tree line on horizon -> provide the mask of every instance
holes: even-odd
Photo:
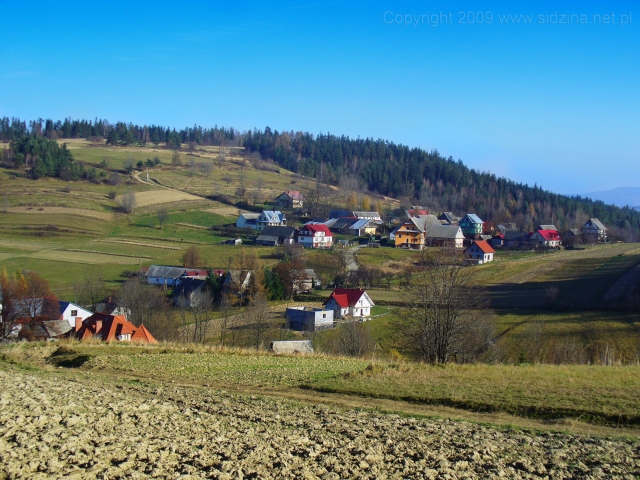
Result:
[[[437,150],[428,151],[380,139],[358,138],[328,134],[314,135],[308,132],[279,131],[268,128],[242,132],[236,129],[216,126],[208,129],[197,125],[179,130],[162,127],[119,122],[113,124],[97,118],[93,121],[67,119],[60,121],[38,119],[30,122],[5,117],[0,119],[0,141],[17,141],[26,137],[105,139],[111,145],[130,145],[165,144],[167,148],[179,149],[186,145],[193,147],[204,145],[243,146],[248,153],[254,153],[300,175],[331,184],[342,185],[400,199],[405,204],[420,204],[437,211],[451,211],[455,213],[475,213],[485,220],[512,223],[530,229],[539,224],[554,224],[562,230],[580,227],[589,217],[596,217],[612,229],[612,237],[627,241],[636,240],[640,237],[640,212],[630,207],[619,207],[587,198],[557,194],[544,189],[536,184],[531,186],[467,167],[462,161],[441,155]]]

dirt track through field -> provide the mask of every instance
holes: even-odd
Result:
[[[632,478],[640,473],[640,444],[637,439],[586,437],[512,429],[498,429],[472,423],[433,418],[424,419],[353,409],[351,405],[340,406],[294,402],[251,394],[141,381],[137,382],[77,372],[27,372],[4,367],[0,375],[0,467],[8,478],[44,478],[59,477],[94,478],[317,478],[328,479],[353,478],[550,478]]]

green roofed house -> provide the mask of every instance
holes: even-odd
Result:
[[[475,214],[466,214],[458,223],[464,235],[469,238],[474,238],[477,236],[482,235],[483,231],[483,221]]]

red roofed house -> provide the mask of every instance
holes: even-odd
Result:
[[[535,231],[530,237],[530,240],[539,246],[543,246],[556,248],[559,246],[561,239],[559,234],[557,230],[541,230],[543,229]]]
[[[345,316],[360,317],[369,317],[371,314],[371,307],[376,306],[367,293],[361,289],[354,289],[336,288],[324,303],[327,309],[334,310],[334,318],[340,318]]]
[[[74,337],[81,340],[96,337],[104,341],[128,341],[144,343],[159,343],[142,324],[138,327],[127,321],[125,315],[111,315],[100,313],[96,313],[82,321],[79,317],[76,321]]]
[[[482,264],[493,261],[495,250],[491,247],[487,241],[481,240],[476,240],[464,252],[465,262],[469,264]]]
[[[333,239],[332,234],[328,227],[324,224],[307,224],[297,233],[297,242],[302,246],[308,248],[331,248]]]
[[[274,200],[275,205],[279,207],[290,208],[303,208],[304,196],[298,191],[285,191],[278,196]]]

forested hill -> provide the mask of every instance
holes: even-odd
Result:
[[[123,123],[111,124],[105,120],[88,121],[67,119],[63,121],[39,120],[27,123],[17,119],[2,118],[0,122],[0,140],[14,141],[30,134],[52,138],[104,138],[111,145],[164,144],[170,148],[203,145],[223,145],[244,146],[248,152],[259,152],[261,156],[295,172],[353,189],[359,184],[372,192],[403,199],[408,203],[419,203],[435,210],[444,210],[456,213],[475,212],[484,219],[500,222],[513,222],[525,228],[531,228],[539,223],[555,223],[561,230],[581,225],[590,217],[598,217],[624,240],[638,239],[640,232],[640,212],[632,208],[621,208],[577,196],[558,195],[536,186],[530,186],[468,168],[462,161],[440,155],[437,151],[427,151],[383,140],[364,139],[326,134],[315,135],[304,132],[280,132],[269,129],[241,132],[233,128],[215,127],[209,129],[198,126],[177,130],[159,126],[136,125]]]

